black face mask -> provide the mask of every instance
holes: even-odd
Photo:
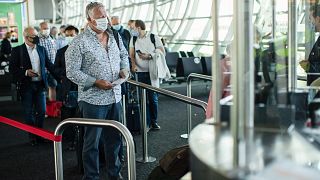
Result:
[[[40,37],[36,36],[32,38],[32,43],[34,44],[38,44],[39,42],[39,38]]]

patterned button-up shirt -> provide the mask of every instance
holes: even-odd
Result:
[[[97,88],[94,84],[95,80],[102,79],[111,82],[119,79],[119,74],[121,69],[129,70],[129,65],[128,54],[119,35],[119,42],[120,48],[118,48],[117,44],[112,32],[108,33],[109,39],[106,50],[99,41],[95,32],[89,27],[84,32],[76,37],[69,46],[65,54],[66,64],[66,74],[69,79],[78,85],[78,101],[82,101],[96,105],[107,105],[119,102],[121,99],[121,86],[117,85],[109,90],[104,90]]]
[[[48,56],[51,62],[54,64],[57,50],[56,45],[54,40],[49,36],[46,37],[40,34],[39,35],[39,44],[44,47],[45,47],[46,51],[47,49]]]

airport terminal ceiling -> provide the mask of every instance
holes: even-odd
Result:
[[[100,0],[106,6],[110,15],[116,15],[120,17],[124,26],[129,19],[140,19],[146,21],[148,29],[166,39],[169,47],[173,51],[192,51],[197,55],[212,55],[213,38],[211,12],[212,0]],[[28,1],[1,0],[0,2],[24,2],[25,9],[23,8],[24,13],[28,15],[28,22],[30,25],[37,24],[43,20],[47,20],[57,26],[64,24],[72,24],[82,28],[85,24],[85,5],[92,1],[88,0],[26,0]],[[278,28],[286,30],[287,22],[287,8],[288,2],[280,0],[263,0],[263,6],[260,6],[261,0],[254,0],[254,19],[255,23],[265,35],[272,31],[272,10],[273,2],[277,3],[276,10],[279,15],[277,17]],[[232,32],[232,25],[233,0],[225,0],[220,2],[219,14],[220,18],[219,31],[219,40],[223,47],[227,46],[231,41],[233,37]],[[55,9],[55,11],[50,11],[50,9]],[[50,7],[49,9],[42,7]]]
[[[140,19],[146,21],[147,29],[165,38],[170,50],[173,51],[191,51],[197,56],[208,56],[212,55],[213,47],[213,34],[211,14],[212,0],[100,0],[106,6],[110,15],[116,15],[120,17],[123,25],[126,26],[128,20],[133,19]],[[52,25],[59,26],[62,24],[72,24],[83,28],[86,22],[84,10],[86,5],[91,0],[6,0],[0,0],[0,2],[17,3],[22,3],[22,12],[25,16],[22,17],[22,25],[38,25],[41,21],[45,20],[49,21]],[[267,42],[274,38],[285,37],[288,33],[288,0],[253,0],[253,7],[252,18],[254,25],[262,38],[262,42]],[[226,53],[226,47],[231,44],[233,37],[232,27],[233,11],[233,0],[225,0],[219,2],[219,38],[221,53]],[[298,25],[296,34],[299,47],[298,57],[302,59],[307,53],[304,52],[305,48],[304,43],[306,38],[305,25],[308,20],[306,13],[308,1],[302,0],[296,0]],[[298,73],[303,74],[303,70],[298,67]]]

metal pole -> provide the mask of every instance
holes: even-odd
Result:
[[[272,7],[271,5],[272,9],[272,36],[273,40],[275,39],[276,35],[276,4],[275,0],[272,0]]]
[[[123,122],[124,126],[128,127],[127,126],[126,111],[126,98],[125,100],[126,96],[124,94],[122,97],[122,101],[123,115]]]
[[[246,139],[246,132],[247,128],[253,128],[254,124],[254,77],[253,42],[253,35],[252,31],[253,27],[252,22],[252,0],[247,0],[241,1],[235,0],[233,1],[234,7],[234,22],[234,35],[232,59],[232,69],[233,73],[232,78],[232,90],[234,102],[232,107],[231,130],[233,137],[234,144],[233,145],[233,161],[235,167],[242,167],[246,164],[239,160],[241,159],[246,159],[245,150],[242,149],[244,143]]]
[[[296,0],[292,0],[288,1],[288,8],[289,12],[288,13],[288,22],[290,22],[288,25],[289,30],[288,35],[288,52],[288,82],[289,92],[293,92],[296,88],[296,51],[297,47],[296,36],[296,29],[297,29],[296,25],[297,21],[296,14]]]
[[[66,125],[75,124],[89,125],[102,126],[110,126],[117,129],[124,137],[127,144],[127,149],[128,171],[128,179],[131,180],[136,180],[136,172],[135,155],[135,151],[133,138],[130,132],[124,125],[119,122],[111,120],[88,119],[77,118],[69,118],[59,123],[55,130],[54,135],[58,136],[62,135],[63,132],[66,127]],[[54,142],[55,167],[56,180],[63,180],[63,171],[62,150],[62,146],[61,142]]]
[[[206,80],[208,80],[212,81],[212,78],[213,77],[200,74],[195,73],[191,73],[187,78],[187,96],[191,98],[192,96],[192,79],[195,78]],[[182,138],[187,139],[191,131],[192,127],[192,109],[191,104],[187,104],[187,121],[188,119],[187,126],[187,134],[183,134],[179,136]]]
[[[63,180],[63,168],[62,151],[62,143],[60,142],[54,142],[54,149],[55,165],[55,174],[56,180]]]
[[[187,104],[187,134],[183,134],[179,137],[186,139],[187,139],[191,131],[192,123],[192,112],[191,105],[189,104]],[[187,85],[187,96],[190,97],[192,96],[191,87],[191,81],[189,82],[188,80]]]
[[[220,123],[220,105],[219,101],[221,96],[221,77],[220,60],[219,39],[219,0],[213,0],[212,3],[212,11],[213,39],[214,47],[213,45],[212,65],[213,72],[212,74],[213,78],[212,89],[211,87],[212,95],[212,103],[213,107],[212,111],[214,112],[214,122],[216,123]]]
[[[142,89],[142,119],[143,133],[142,137],[143,147],[143,156],[139,158],[137,158],[137,162],[145,163],[149,162],[153,162],[157,159],[154,157],[148,156],[147,136],[147,124],[146,101],[146,89]]]

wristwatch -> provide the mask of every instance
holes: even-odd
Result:
[[[148,58],[151,60],[152,59],[152,55],[150,53]]]

